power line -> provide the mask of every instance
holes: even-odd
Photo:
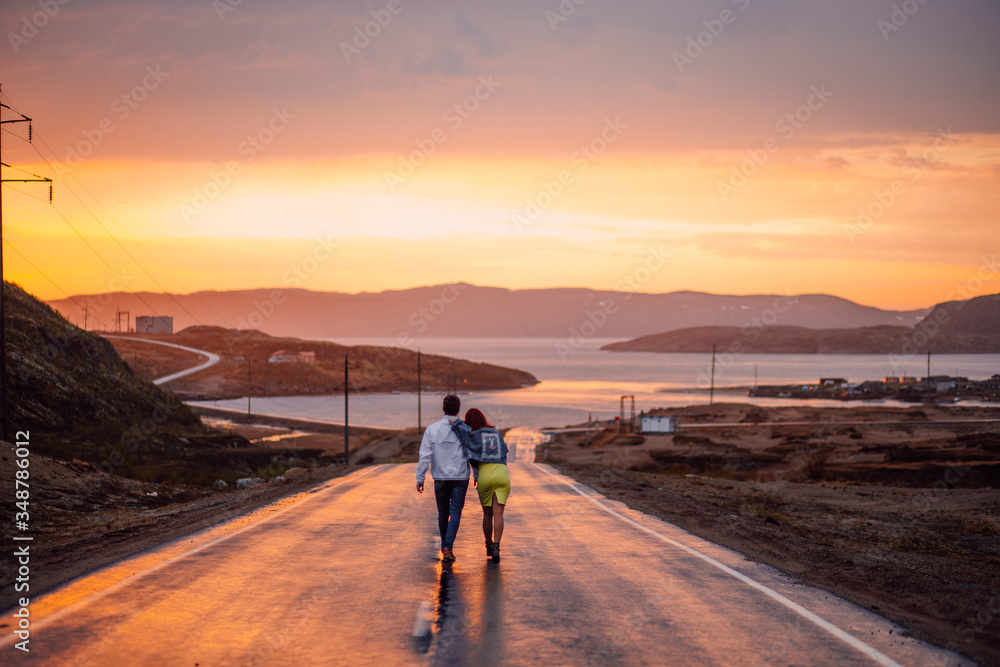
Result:
[[[200,324],[204,324],[199,319],[178,301],[174,295],[169,293],[159,282],[107,227],[94,212],[76,193],[69,185],[63,177],[61,179],[63,183],[78,202],[83,206],[102,229],[154,284],[169,297],[186,313],[194,320]],[[49,167],[54,169],[45,156],[35,147],[36,152],[46,163]],[[39,137],[39,141],[44,141]],[[144,300],[144,304],[148,306]]]
[[[34,143],[28,142],[35,151],[50,168],[54,170],[68,191],[83,205],[102,228],[136,264],[171,300],[197,323],[204,326],[203,322],[186,308],[182,303],[150,274],[113,235],[90,208],[77,194],[67,181],[42,153]],[[128,231],[86,187],[74,174],[75,181],[105,213],[147,257],[186,291],[190,290],[159,262]],[[227,319],[202,300],[197,294],[191,294],[199,304],[218,318],[224,324]],[[42,136],[36,136],[42,145],[51,153],[53,159],[57,159],[56,153],[47,143]],[[6,98],[10,101],[9,96],[4,93],[0,93]],[[11,109],[17,110],[11,102]]]
[[[65,187],[88,212],[106,233],[119,247],[157,287],[197,324],[205,326],[204,322],[190,311],[149,272],[108,228],[70,185],[67,180],[35,144],[29,141],[32,148],[51,170],[52,169]],[[158,315],[157,311],[119,275],[89,241],[71,224],[66,216],[57,207],[52,207],[63,220],[113,274],[120,279],[125,286],[132,290],[132,294],[154,315]],[[76,182],[104,211],[107,215],[162,271],[185,289],[180,281],[151,255],[127,230],[74,175]],[[41,144],[49,151],[53,159],[58,160],[57,154],[38,133],[34,132]],[[202,301],[197,295],[193,295],[198,302],[222,321],[227,320]],[[220,335],[214,334],[220,344],[225,343]],[[10,97],[0,90],[0,95],[10,101]],[[8,107],[19,114],[11,102]]]
[[[72,296],[60,286],[49,276],[30,260],[9,241],[5,239],[2,241],[23,260],[43,277],[51,283],[54,287],[65,295],[65,297],[71,301],[80,308],[87,309],[82,305]],[[96,314],[92,317],[107,330],[108,326]]]
[[[65,187],[90,214],[105,232],[156,286],[197,324],[205,326],[204,322],[189,310],[150,273],[114,235],[87,204],[82,199],[62,175],[58,176]],[[104,211],[133,242],[162,270],[184,288],[183,284],[155,259],[125,228],[122,224],[115,219],[92,193],[76,178],[77,183]],[[224,323],[226,319],[205,303],[197,295],[193,295],[195,299]],[[59,174],[59,170],[55,169],[49,160],[36,146],[32,144],[34,150],[50,168]],[[42,137],[38,135],[38,139],[55,158],[55,152]]]
[[[75,175],[73,176],[80,187],[103,211],[108,218],[115,223],[130,240],[165,274],[173,279],[184,291],[189,293],[201,306],[214,315],[223,323],[227,320],[213,308],[204,302],[197,294],[192,292],[175,276],[158,261],[136,238],[132,236],[124,225],[118,221],[115,217],[86,187]],[[61,179],[68,189],[72,192],[65,180]],[[201,324],[205,324],[196,319]]]
[[[50,203],[48,199],[36,196],[12,186],[7,185],[8,188],[25,196],[33,198],[38,200],[44,203]]]
[[[170,277],[186,292],[191,292],[181,281],[168,270],[147,250],[128,231],[89,190],[74,174],[73,177],[77,183],[104,212],[146,256],[156,264],[164,273]],[[46,163],[50,168],[54,169],[63,184],[91,214],[96,221],[97,217],[76,193],[63,176],[59,174],[59,170],[55,170],[49,159],[44,156],[34,143],[30,142],[28,142],[35,151]],[[213,314],[224,324],[226,318],[216,311],[193,292],[191,294],[200,305]],[[170,294],[157,281],[157,286],[171,297],[177,305],[187,312],[198,324],[205,324],[188,311]],[[42,136],[37,137],[41,143],[51,154],[53,159],[58,159],[56,152],[47,143]],[[7,94],[0,91],[0,95],[7,99],[12,109],[16,111],[15,107]],[[22,139],[19,135],[14,135]]]
[[[107,261],[55,205],[51,205],[53,209],[59,216],[80,239],[117,278],[128,288],[132,289],[128,283]],[[157,315],[156,310],[147,302],[142,297],[138,292],[133,291],[132,294],[155,315]]]

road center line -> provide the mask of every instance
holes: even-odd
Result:
[[[650,534],[707,562],[746,584],[760,591],[862,653],[881,665],[888,667],[901,667],[898,663],[882,653],[781,594],[720,562],[694,549],[645,526],[604,505],[582,491],[574,484],[546,470],[537,463],[533,463],[541,472],[566,485],[601,509],[641,530]]]
[[[340,487],[347,480],[360,478],[382,466],[374,466],[345,477],[336,478],[333,483],[318,492],[310,493],[310,489],[304,489],[299,493],[306,494],[302,499],[268,515],[261,519],[239,529],[175,556],[124,579],[103,590],[97,592],[38,621],[33,621],[31,625],[33,630],[40,630],[54,623],[63,617],[122,588],[127,585],[183,559],[268,522],[294,508],[301,507],[304,503],[321,496],[326,492]],[[10,645],[18,638],[12,634],[0,640],[0,649]],[[243,518],[245,514],[230,519],[221,525]],[[265,510],[267,504],[250,512]],[[218,528],[219,524],[205,529]],[[142,555],[147,552],[141,552],[133,557]],[[119,565],[122,560],[110,566]],[[283,499],[279,497],[274,503]]]

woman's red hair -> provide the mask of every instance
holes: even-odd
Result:
[[[464,421],[472,430],[478,430],[485,427],[496,428],[487,421],[483,413],[479,409],[473,408],[467,411]]]

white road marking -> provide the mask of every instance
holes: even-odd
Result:
[[[208,357],[208,361],[196,366],[153,380],[153,384],[160,385],[190,374],[192,374],[210,367],[218,363],[220,359],[219,355],[207,351],[171,343],[156,340],[119,336],[104,335],[105,338],[112,338],[144,342],[172,347]]]
[[[582,491],[574,484],[546,470],[536,462],[536,467],[545,474],[568,486],[576,492],[606,512],[621,519],[627,523],[707,562],[746,584],[760,591],[862,653],[881,665],[888,667],[901,667],[901,665],[882,653],[774,590],[758,582],[714,559],[690,547],[657,532],[627,517],[604,505]]]
[[[290,510],[324,494],[320,492],[310,492],[310,495],[305,495],[301,500],[233,532],[222,536],[162,562],[126,578],[107,588],[93,594],[38,621],[33,621],[31,625],[33,630],[43,629],[67,615],[87,605],[123,588],[127,585],[183,559],[268,522]],[[348,476],[335,479],[332,484],[319,491],[325,492],[338,488],[345,480],[360,478],[382,466],[374,466]],[[0,649],[9,646],[18,638],[12,634],[0,640]],[[247,515],[241,515],[230,519],[227,523],[240,519]],[[252,511],[264,510],[265,506]],[[132,557],[141,555],[147,552],[142,552]]]

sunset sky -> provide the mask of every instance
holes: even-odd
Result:
[[[313,2],[79,0],[62,5],[35,1],[3,2],[0,74],[4,102],[34,119],[35,147],[27,144],[27,124],[3,125],[3,162],[55,180],[53,207],[45,184],[4,184],[3,201],[6,276],[44,299],[113,290],[185,292],[275,286],[358,292],[458,281],[515,288],[570,286],[619,289],[627,277],[643,292],[691,290],[730,294],[824,292],[885,308],[925,307],[952,297],[1000,292],[1000,75],[1000,4],[981,0],[629,0]],[[662,269],[637,273],[653,252],[670,254]]]

